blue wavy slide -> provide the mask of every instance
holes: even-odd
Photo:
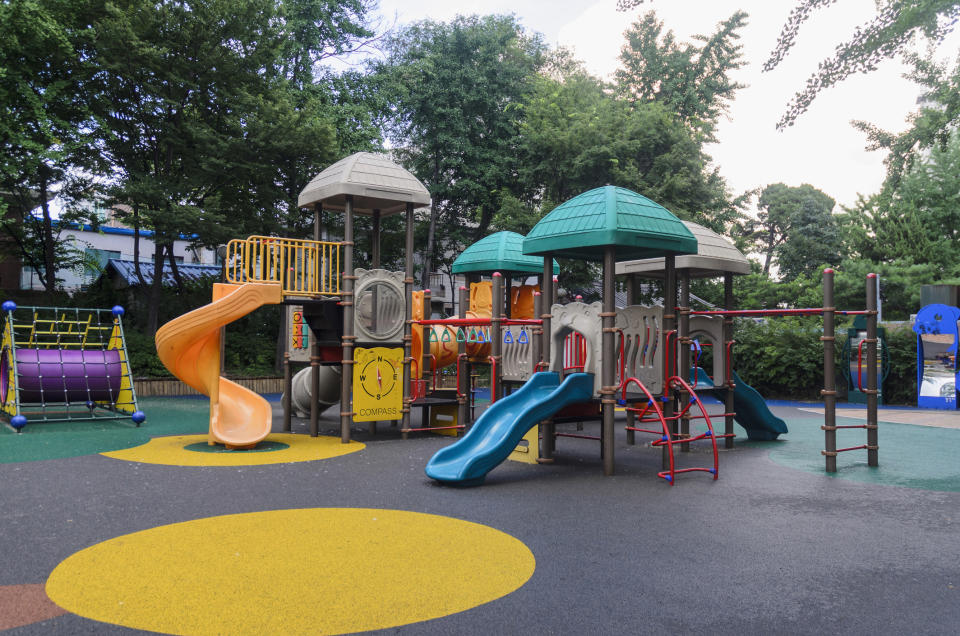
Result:
[[[734,392],[734,409],[736,413],[735,421],[745,429],[750,440],[763,441],[769,441],[776,440],[779,435],[789,432],[786,423],[770,411],[763,397],[754,388],[744,383],[734,370],[732,374],[735,385]],[[696,371],[697,387],[693,390],[700,391],[719,389],[715,387],[705,369],[697,367]]]
[[[426,474],[439,482],[462,486],[480,485],[488,472],[505,460],[527,432],[535,425],[568,405],[593,399],[594,374],[582,373],[568,374],[562,384],[557,372],[540,372],[534,374],[520,389],[491,405],[474,424],[463,438],[436,453],[430,460],[425,469]]]

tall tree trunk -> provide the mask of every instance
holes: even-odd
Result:
[[[153,257],[154,267],[152,284],[150,288],[148,300],[147,333],[148,337],[153,338],[155,335],[159,325],[159,311],[162,293],[163,263],[164,259],[165,245],[155,241],[155,249]]]
[[[435,241],[436,229],[439,213],[435,200],[431,204],[430,220],[428,228],[428,234],[423,265],[421,288],[426,290],[429,286],[429,277],[433,267],[433,257],[435,249]]]
[[[133,209],[134,250],[134,268],[141,290],[146,289],[147,286],[141,270],[140,261],[140,229],[139,208],[139,204],[134,204]]]
[[[175,257],[174,252],[174,243],[172,242],[167,245],[167,253],[173,276],[177,286],[177,292],[183,294],[183,283]]]
[[[475,236],[475,240],[480,240],[486,233],[492,220],[492,210],[489,206],[483,205],[480,210],[480,216],[478,225]]]
[[[43,231],[44,275],[44,284],[47,294],[52,298],[56,288],[55,244],[52,229],[52,220],[48,200],[47,176],[46,171],[41,168],[40,175],[40,194],[43,219],[42,225]]]
[[[776,245],[775,231],[771,229],[768,240],[768,246],[766,251],[765,260],[763,271],[764,275],[768,275],[771,264],[772,258]]]

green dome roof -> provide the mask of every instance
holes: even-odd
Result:
[[[526,273],[535,274],[543,272],[543,257],[524,255],[522,251],[524,237],[516,232],[502,231],[485,237],[465,249],[453,263],[452,270],[453,274],[472,273],[482,273],[498,271],[504,273]],[[554,272],[559,267],[554,261]]]
[[[527,255],[552,255],[594,261],[602,261],[605,246],[616,246],[616,261],[667,256],[671,254],[696,254],[698,249],[697,240],[688,228],[675,216],[662,206],[631,190],[612,186],[604,186],[583,193],[561,204],[541,219],[523,241],[523,253]]]

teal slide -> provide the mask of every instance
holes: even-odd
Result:
[[[425,471],[428,476],[440,482],[463,486],[470,486],[482,484],[486,474],[506,459],[528,431],[539,422],[551,416],[567,405],[593,399],[594,374],[580,373],[568,374],[562,384],[557,372],[534,373],[521,388],[491,405],[473,425],[465,436],[453,444],[437,452],[428,462]]]
[[[735,421],[747,431],[748,439],[760,441],[769,441],[776,440],[779,435],[788,432],[786,424],[782,419],[777,417],[769,410],[763,397],[754,389],[742,381],[735,371],[732,374],[735,385],[734,398]],[[719,390],[723,388],[715,387],[704,368],[696,367],[696,383],[695,391]]]

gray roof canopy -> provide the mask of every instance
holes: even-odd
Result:
[[[376,208],[385,216],[405,211],[407,203],[412,203],[417,207],[429,205],[431,201],[430,193],[415,176],[383,155],[359,151],[329,166],[308,183],[298,197],[298,207],[307,207],[317,204],[328,210],[344,210],[347,195],[353,196],[353,210],[355,214],[371,215]]]
[[[728,272],[735,274],[749,274],[750,264],[747,258],[726,238],[696,223],[685,221],[683,222],[697,239],[698,253],[694,255],[678,255],[675,259],[676,270],[687,269],[691,278],[709,278]],[[664,258],[653,258],[616,263],[616,275],[637,274],[647,278],[664,278]]]

